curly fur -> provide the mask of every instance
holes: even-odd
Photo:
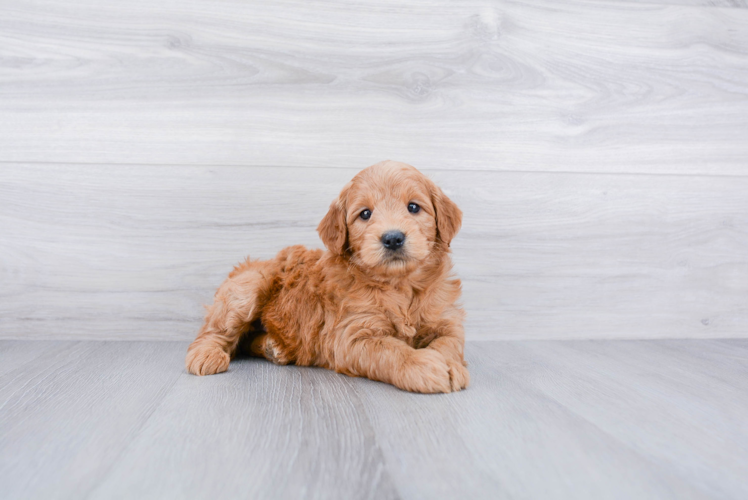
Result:
[[[456,304],[461,292],[461,282],[453,275],[448,245],[460,229],[462,212],[437,186],[412,166],[387,160],[363,170],[346,185],[317,228],[327,251],[290,246],[268,261],[247,261],[235,267],[217,291],[197,339],[189,347],[186,362],[187,371],[202,376],[226,371],[241,341],[251,353],[276,363],[323,367],[351,376],[361,376],[395,385],[403,390],[426,393],[458,391],[468,386],[469,376],[464,359],[464,311]],[[381,242],[382,233],[399,229],[407,238],[399,252],[389,252]],[[408,212],[408,203],[417,203],[422,209],[417,213]],[[359,216],[365,208],[373,213],[368,221]]]

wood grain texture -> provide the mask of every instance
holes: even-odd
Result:
[[[375,381],[350,378],[320,369],[275,365],[255,359],[237,361],[226,374],[200,378],[184,373],[182,363],[186,342],[60,342],[55,355],[44,354],[0,377],[0,478],[4,499],[75,498],[213,499],[218,498],[398,498],[402,499],[483,498],[677,499],[704,498],[742,499],[748,495],[744,472],[748,466],[748,430],[744,417],[747,411],[748,340],[654,340],[650,341],[537,341],[469,342],[465,348],[473,382],[466,391],[448,395],[415,395]],[[30,357],[49,348],[49,343],[0,341],[0,354],[9,347]]]
[[[235,361],[232,376],[198,378],[185,372],[150,420],[90,498],[94,499],[133,498],[254,498],[377,499],[398,498],[376,442],[376,436],[361,408],[361,403],[351,395],[349,379],[326,370],[310,368],[294,368],[289,370],[255,359]]]
[[[748,177],[664,176],[446,171],[427,171],[465,211],[464,227],[452,245],[457,274],[463,279],[468,339],[561,338],[738,337],[748,332]],[[289,244],[321,246],[315,228],[331,201],[357,169],[159,167],[147,166],[43,166],[23,164],[5,167],[0,184],[0,334],[4,338],[193,339],[202,319],[203,308],[233,265],[245,257],[268,258]]]
[[[748,374],[748,353],[745,341],[720,345],[708,341],[616,342],[581,341],[525,344],[509,343],[487,355],[475,353],[502,372],[507,363],[517,359],[533,360],[521,367],[513,367],[511,376],[520,378],[534,390],[539,391],[627,446],[634,453],[647,457],[656,466],[663,466],[683,479],[695,482],[713,498],[740,498],[748,494],[745,474],[748,444],[742,437],[748,429],[744,416],[748,410],[745,379]],[[713,404],[715,394],[727,404]]]
[[[694,477],[679,477],[675,466],[665,461],[654,460],[646,454],[632,450],[628,441],[617,439],[600,426],[578,414],[575,407],[558,403],[555,393],[543,393],[527,382],[527,372],[542,378],[544,365],[536,366],[534,350],[552,351],[559,345],[578,345],[575,341],[557,342],[528,342],[472,343],[466,346],[472,384],[467,391],[439,399],[427,399],[414,406],[410,395],[391,391],[377,384],[363,384],[368,396],[367,412],[380,439],[380,445],[387,460],[400,465],[392,476],[404,498],[708,498],[709,489],[702,489]],[[572,374],[560,373],[556,389],[565,392],[567,383],[577,388]],[[593,387],[579,387],[579,391],[607,393],[613,387],[603,383]],[[661,440],[655,431],[647,435],[667,452],[676,444]],[[629,414],[633,427],[639,419],[647,419],[647,408],[639,408],[635,415]],[[610,406],[638,403],[636,395]],[[676,441],[683,436],[678,427],[668,436]],[[608,351],[617,348],[619,342],[603,342]],[[608,361],[607,355],[596,353],[592,355]],[[614,381],[628,386],[629,380],[623,379]],[[600,412],[608,412],[608,407],[600,406]],[[744,455],[738,463],[746,463]]]
[[[480,0],[467,2],[417,1],[318,2],[221,0],[184,2],[141,0],[124,2],[22,0],[4,3],[0,28],[0,161],[333,167],[350,167],[392,157],[428,168],[538,171],[745,174],[748,140],[748,9],[710,6],[743,6],[743,2],[686,1],[684,5],[594,0],[517,2]]]
[[[43,341],[35,342],[33,345],[23,340],[11,341],[2,341],[2,349],[0,349],[0,376],[12,371],[26,364],[34,361],[40,357],[51,352],[59,350],[61,347],[69,345],[69,342],[61,341]]]
[[[724,8],[748,8],[748,1],[744,0],[619,0],[628,3],[655,4],[665,5],[686,6],[711,7]]]
[[[27,358],[39,353],[36,358],[0,376],[0,481],[3,498],[84,498],[107,472],[180,375],[176,369],[183,360],[182,350],[168,343],[133,343],[113,342],[67,343],[51,351],[48,343],[26,342]],[[8,343],[2,342],[0,350],[5,350]],[[18,351],[19,344],[11,344]]]

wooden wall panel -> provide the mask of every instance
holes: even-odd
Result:
[[[434,169],[655,173],[745,174],[748,146],[748,13],[746,9],[595,0],[469,1],[270,2],[260,0],[170,1],[18,0],[3,6],[0,30],[0,162],[45,162],[340,167],[351,167],[389,157]],[[717,2],[725,6],[743,2]]]
[[[494,172],[441,170],[428,172],[465,211],[464,228],[452,245],[457,272],[463,280],[469,339],[724,337],[746,336],[748,321],[748,177]],[[190,339],[199,327],[203,307],[232,266],[247,255],[266,258],[290,243],[321,247],[314,229],[331,201],[357,169],[339,169],[17,164],[3,166],[0,196],[0,336],[10,338]]]
[[[232,265],[248,253],[266,258],[288,244],[319,245],[314,229],[332,197],[358,169],[385,158],[413,163],[448,188],[466,212],[465,228],[454,244],[456,268],[463,278],[470,338],[732,337],[748,332],[748,230],[748,12],[744,1],[723,0],[421,1],[320,2],[228,0],[98,2],[93,0],[19,0],[3,6],[0,22],[0,336],[24,338],[98,338],[189,339],[199,326],[201,309]]]

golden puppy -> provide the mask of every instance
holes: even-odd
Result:
[[[244,262],[235,268],[219,288],[196,340],[189,347],[186,360],[187,371],[202,376],[226,371],[243,335],[252,353],[276,363],[326,367],[340,373],[386,382],[408,391],[427,393],[458,391],[468,386],[469,376],[463,356],[464,341],[463,310],[456,304],[461,292],[461,282],[451,274],[449,244],[460,228],[462,212],[435,184],[410,165],[386,160],[362,171],[345,186],[317,228],[327,251],[294,246],[282,250],[273,260]]]

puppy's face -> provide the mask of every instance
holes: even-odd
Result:
[[[459,229],[461,221],[461,211],[432,182],[413,167],[399,162],[386,161],[363,170],[343,189],[339,198],[333,202],[328,213],[318,228],[321,237],[330,250],[341,255],[349,255],[353,262],[375,274],[402,274],[412,271],[422,262],[441,244],[448,244]]]

